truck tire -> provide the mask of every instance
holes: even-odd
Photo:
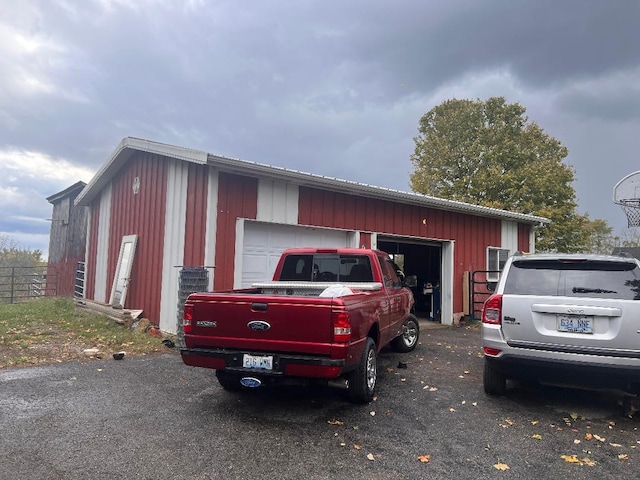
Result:
[[[414,315],[410,315],[405,322],[403,326],[403,333],[397,337],[392,342],[392,347],[395,351],[404,353],[412,351],[418,343],[419,337],[419,323]]]
[[[365,404],[371,402],[374,396],[377,379],[377,359],[375,342],[369,336],[365,343],[363,354],[356,369],[349,374],[348,381],[348,390],[349,400],[353,403]]]
[[[219,383],[224,390],[231,392],[237,392],[241,390],[242,386],[240,382],[240,376],[223,370],[216,370],[215,373]]]
[[[494,368],[485,359],[483,379],[484,390],[486,394],[500,396],[505,395],[506,391],[506,376]]]

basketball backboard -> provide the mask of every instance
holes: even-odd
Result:
[[[627,217],[629,227],[636,227],[640,226],[640,170],[626,176],[615,185],[613,191],[613,202],[621,206]]]

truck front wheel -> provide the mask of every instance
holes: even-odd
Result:
[[[349,400],[354,403],[366,404],[372,401],[374,395],[377,379],[377,359],[375,343],[369,336],[366,341],[363,353],[357,368],[349,374],[348,381],[348,390]]]
[[[418,343],[419,335],[419,325],[415,315],[410,315],[405,322],[403,326],[403,333],[397,337],[392,342],[392,346],[396,351],[404,353],[412,351]]]

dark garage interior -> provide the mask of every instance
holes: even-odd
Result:
[[[395,262],[403,271],[406,276],[417,275],[417,286],[412,289],[415,300],[415,312],[417,317],[440,322],[440,304],[441,294],[440,290],[442,261],[442,246],[437,242],[429,242],[419,243],[415,241],[397,239],[379,238],[377,243],[378,249],[384,251],[392,256]]]

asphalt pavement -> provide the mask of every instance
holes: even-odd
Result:
[[[351,405],[342,391],[323,387],[262,389],[234,395],[220,389],[212,371],[184,366],[176,352],[136,358],[126,356],[122,361],[95,359],[37,367],[0,370],[0,479],[409,479],[452,478],[460,479],[531,478],[636,478],[640,472],[640,418],[624,418],[617,393],[515,384],[506,397],[487,397],[482,390],[482,361],[479,327],[454,328],[422,322],[421,343],[410,355],[384,350],[379,357],[378,394],[370,405]]]

